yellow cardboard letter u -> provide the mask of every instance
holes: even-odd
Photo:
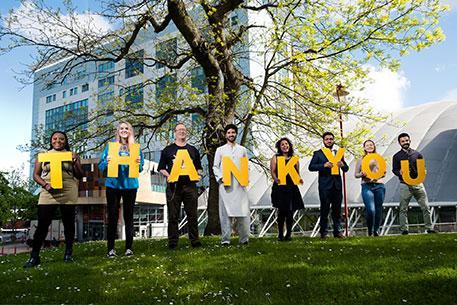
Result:
[[[409,160],[401,160],[401,168],[403,181],[407,184],[413,186],[413,185],[417,185],[421,183],[425,180],[426,175],[425,160],[423,159],[417,159],[416,162],[418,175],[415,179],[411,178],[410,173],[409,164]]]

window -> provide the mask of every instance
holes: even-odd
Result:
[[[115,80],[114,75],[113,76],[109,76],[104,78],[99,79],[98,82],[98,87],[100,88],[108,86],[113,85]]]
[[[50,95],[46,97],[46,103],[50,103],[54,101],[56,101],[56,94],[52,94],[54,95]]]
[[[80,80],[84,78],[85,78],[86,74],[86,72],[85,67],[84,69],[76,71],[74,75],[74,80]]]
[[[143,73],[144,54],[144,50],[141,50],[129,55],[128,56],[125,61],[125,77],[126,79],[140,74]]]
[[[203,68],[199,67],[197,67],[191,70],[191,84],[192,88],[194,88],[198,89],[201,93],[206,92],[207,87],[206,83],[206,79],[204,73]]]
[[[176,74],[168,74],[159,79],[159,80],[156,85],[156,100],[158,101],[162,99],[173,98],[171,99],[176,99],[177,94],[176,85]]]
[[[60,130],[65,130],[71,127],[81,123],[87,121],[88,115],[88,98],[83,100],[79,101],[58,107],[51,109],[47,110],[45,114],[45,131]],[[83,124],[80,128],[87,129],[87,124]]]
[[[81,88],[81,91],[84,92],[88,91],[89,89],[89,84],[87,83],[85,84],[83,84]]]
[[[143,84],[137,84],[126,88],[124,93],[125,95],[124,100],[127,105],[132,106],[135,108],[140,108],[143,104]]]
[[[114,62],[104,62],[106,63],[102,63],[98,65],[97,70],[99,72],[106,72],[111,71],[114,67]]]
[[[65,89],[62,93],[62,98],[66,98],[66,91]]]
[[[113,114],[112,107],[112,105],[110,104],[113,100],[114,95],[114,91],[112,89],[111,91],[104,93],[100,94],[99,93],[97,98],[98,106],[101,108],[105,110],[107,110],[106,115],[110,115]]]
[[[234,26],[238,25],[238,17],[239,16],[235,15],[230,18],[230,22],[231,26]]]
[[[73,87],[75,88],[71,88],[70,91],[70,96],[76,95],[78,92],[78,87]]]
[[[156,55],[157,59],[171,63],[175,63],[177,56],[177,38],[173,38],[162,42],[159,42],[156,47]],[[160,63],[156,63],[156,68],[159,69],[164,67],[164,65]]]

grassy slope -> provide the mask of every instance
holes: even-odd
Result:
[[[134,241],[135,257],[105,258],[105,244],[100,242],[80,244],[75,247],[75,264],[62,263],[63,249],[42,251],[42,266],[32,270],[25,270],[21,267],[27,258],[26,254],[14,256],[0,257],[0,303],[7,304],[266,304],[457,304],[457,234],[439,234],[372,238],[351,238],[344,240],[329,239],[324,241],[307,238],[295,238],[291,243],[280,243],[270,238],[252,239],[250,245],[245,247],[231,246],[226,248],[220,247],[216,238],[203,239],[204,248],[192,249],[187,246],[187,240],[181,240],[180,250],[172,252],[165,248],[166,242],[156,240]],[[124,243],[117,243],[118,249],[122,249]]]

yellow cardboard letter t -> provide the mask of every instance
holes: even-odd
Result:
[[[376,153],[369,153],[363,157],[361,167],[362,171],[365,173],[368,178],[373,180],[377,180],[385,176],[387,165],[385,159],[380,155]],[[377,163],[378,171],[374,172],[372,171],[370,167],[370,162],[373,160],[377,161]]]
[[[176,154],[174,161],[168,181],[171,182],[177,182],[180,176],[189,176],[191,181],[199,181],[199,176],[190,156],[187,150],[183,149],[179,149]]]
[[[62,162],[67,161],[72,161],[72,152],[55,152],[51,153],[38,153],[38,162],[49,162],[50,164],[51,187],[55,189],[63,189],[62,168]]]
[[[114,142],[110,142],[108,148],[108,156],[110,157],[110,161],[108,165],[107,177],[118,177],[118,173],[119,165],[129,165],[129,178],[139,178],[139,164],[137,160],[140,155],[140,145],[135,143],[136,144],[129,144],[129,156],[119,156],[120,143]]]
[[[240,158],[240,166],[239,170],[231,158],[225,155],[222,159],[222,164],[223,178],[222,178],[224,186],[231,186],[232,182],[232,173],[241,186],[248,186],[249,182],[248,173],[248,158],[244,157]]]
[[[407,184],[413,186],[413,185],[417,185],[425,181],[426,174],[425,161],[424,159],[417,159],[416,162],[418,175],[414,180],[410,175],[409,160],[401,160],[401,168],[403,181]]]
[[[332,163],[333,165],[333,167],[331,169],[331,174],[334,175],[339,175],[339,168],[337,165],[338,162],[341,161],[344,156],[345,150],[345,148],[339,148],[335,156],[329,148],[324,147],[326,148],[322,148],[322,150],[328,161]]]
[[[295,167],[299,160],[299,156],[292,156],[288,162],[286,164],[286,158],[283,156],[278,156],[277,159],[277,169],[278,175],[279,185],[286,185],[286,176],[289,174],[294,184],[297,185],[300,183],[300,179],[301,179]]]

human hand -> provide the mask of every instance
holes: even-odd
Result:
[[[139,163],[141,162],[141,157],[137,157],[136,162]]]
[[[325,162],[327,163],[324,163],[324,167],[327,168],[332,168],[333,167],[333,163],[329,162]]]
[[[74,163],[80,161],[80,158],[78,154],[74,152],[72,154],[72,162]]]
[[[111,157],[109,156],[107,156],[106,161],[107,159],[107,163],[109,163],[111,161]]]
[[[360,174],[362,177],[366,177],[367,176],[365,172],[361,171]]]
[[[337,164],[338,168],[340,168],[344,166],[344,163],[342,161],[338,161]]]
[[[52,186],[48,183],[47,183],[43,186],[43,190],[44,189],[47,191],[51,191],[52,190]]]

